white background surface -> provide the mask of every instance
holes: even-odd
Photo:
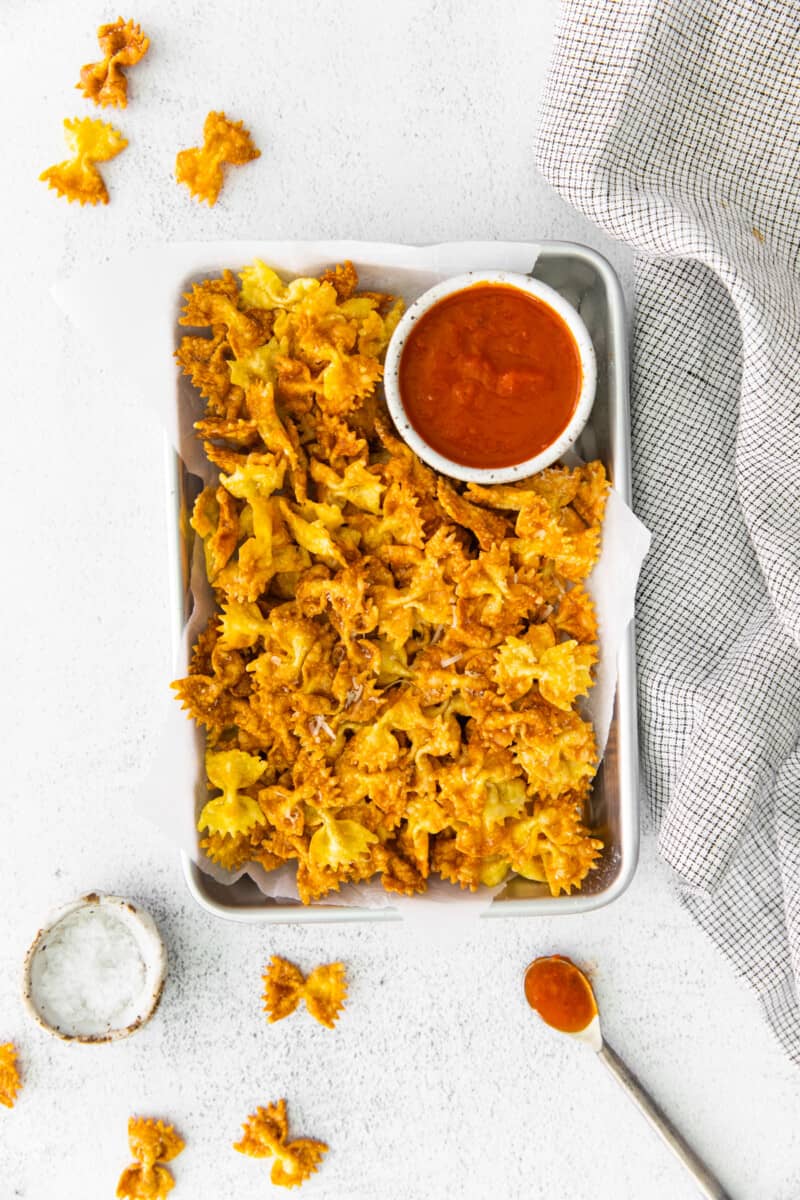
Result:
[[[586,917],[485,922],[449,941],[394,926],[243,927],[217,922],[192,906],[172,847],[131,813],[132,801],[154,746],[169,667],[161,438],[128,385],[110,377],[52,303],[47,289],[57,274],[131,248],[175,239],[340,237],[419,242],[460,239],[565,237],[592,243],[630,279],[628,258],[557,200],[533,169],[533,132],[557,7],[555,1],[356,3],[140,3],[131,11],[153,40],[150,55],[130,73],[130,106],[113,117],[131,146],[103,170],[113,202],[105,209],[71,207],[36,180],[41,169],[63,158],[62,118],[97,114],[73,87],[80,65],[97,57],[94,28],[117,14],[84,0],[5,0],[0,15],[3,407],[2,789],[0,839],[0,1038],[19,1045],[25,1085],[15,1110],[0,1110],[0,1200],[105,1200],[129,1158],[124,1130],[130,1112],[173,1120],[189,1144],[175,1164],[176,1200],[247,1200],[272,1194],[267,1163],[243,1158],[229,1147],[255,1106],[286,1095],[294,1132],[329,1141],[331,1153],[301,1195],[339,1200],[570,1196],[574,1200],[689,1200],[695,1189],[591,1056],[540,1027],[521,999],[520,971],[538,953],[559,951],[593,967],[607,1033],[729,1187],[734,1200],[792,1200],[800,1177],[800,1074],[781,1055],[748,992],[679,907],[647,836],[636,881],[616,905]],[[133,1039],[108,1047],[71,1047],[50,1040],[24,1017],[17,993],[22,956],[46,911],[91,888],[126,894],[152,910],[169,946],[171,973],[158,1017]],[[331,1033],[301,1014],[269,1027],[260,1012],[260,972],[273,951],[308,967],[340,956],[349,966],[350,1004]],[[213,106],[246,121],[263,153],[258,162],[230,173],[216,209],[201,208],[171,177],[176,150],[198,143],[204,115]]]

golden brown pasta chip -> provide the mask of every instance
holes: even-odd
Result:
[[[69,201],[78,200],[81,206],[86,204],[108,203],[108,192],[103,179],[93,164],[112,159],[128,145],[127,140],[107,122],[89,118],[64,120],[65,137],[68,147],[72,152],[72,158],[44,170],[39,178]]]
[[[239,1152],[255,1158],[274,1157],[270,1178],[272,1183],[278,1186],[291,1187],[300,1185],[316,1171],[328,1148],[327,1143],[307,1138],[288,1140],[288,1121],[286,1113],[286,1101],[282,1099],[275,1104],[261,1107],[244,1122],[242,1139],[233,1146]]]
[[[344,964],[338,962],[322,965],[312,970],[306,978],[297,966],[274,954],[264,976],[264,1009],[268,1014],[270,1024],[282,1019],[296,1010],[301,999],[305,1000],[308,1011],[319,1022],[329,1028],[333,1028],[346,999],[347,989]]]
[[[13,1043],[0,1044],[0,1104],[9,1108],[13,1107],[21,1084],[17,1061],[17,1052]]]
[[[159,1120],[131,1117],[128,1123],[128,1138],[131,1153],[136,1161],[123,1171],[118,1183],[116,1195],[122,1200],[163,1200],[174,1187],[174,1180],[170,1171],[162,1164],[173,1160],[183,1150],[185,1143],[172,1127]]]
[[[160,1120],[144,1118],[130,1118],[128,1125],[128,1137],[131,1153],[136,1160],[143,1163],[170,1162],[184,1149],[185,1143],[172,1126],[166,1125]]]
[[[202,147],[179,151],[176,161],[176,178],[178,182],[186,184],[197,199],[207,201],[210,206],[215,204],[224,181],[223,164],[241,165],[260,157],[260,151],[255,147],[250,134],[244,127],[242,121],[234,122],[228,119],[224,112],[211,111],[206,118],[203,131],[204,141]]]
[[[125,21],[120,17],[116,22],[100,26],[97,33],[99,45],[104,56],[101,61],[84,65],[80,72],[80,79],[76,87],[80,89],[84,96],[100,106],[127,107],[127,78],[122,68],[137,64],[149,49],[149,40],[142,32],[140,27],[132,21]]]
[[[246,789],[253,788],[265,772],[267,764],[258,757],[235,749],[215,753],[209,752],[206,756],[206,770],[210,784],[222,790],[222,795],[209,801],[203,809],[198,825],[199,830],[208,830],[213,834],[233,835],[246,833],[264,821],[258,801]]]

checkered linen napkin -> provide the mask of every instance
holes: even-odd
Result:
[[[682,902],[757,992],[772,1027],[791,1058],[800,1064],[800,341],[800,5],[784,0],[565,0],[543,109],[537,150],[540,169],[562,195],[605,230],[635,248],[637,295],[633,356],[634,509],[654,535],[638,594],[637,633],[644,781],[663,856],[677,872]]]

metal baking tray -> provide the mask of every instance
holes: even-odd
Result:
[[[482,914],[488,918],[585,913],[617,899],[631,881],[637,864],[639,841],[639,791],[634,633],[631,625],[619,651],[615,706],[607,744],[592,790],[589,821],[606,843],[600,864],[587,878],[580,893],[553,898],[545,885],[518,878],[512,878]],[[597,357],[597,395],[590,420],[575,449],[585,458],[600,457],[615,488],[629,504],[631,496],[631,465],[628,372],[627,323],[621,284],[609,263],[593,249],[578,244],[550,241],[531,246],[532,276],[555,288],[578,309],[592,337]],[[266,897],[248,875],[231,884],[218,883],[182,852],[183,869],[189,891],[200,906],[219,917],[238,921],[284,923],[400,919],[394,910],[279,901]],[[185,601],[190,531],[186,518],[200,483],[170,447],[168,485],[173,504],[174,570],[182,575],[180,611],[173,613],[182,630],[186,617]],[[327,245],[333,262],[348,257],[374,275],[376,267],[367,243],[357,245],[363,262],[350,244],[336,253],[336,243]],[[484,243],[476,269],[488,268]],[[187,403],[186,387],[178,386],[178,403]],[[503,253],[504,244],[497,244],[499,267]],[[176,343],[185,330],[176,324]],[[180,282],[180,292],[186,291],[186,280]]]

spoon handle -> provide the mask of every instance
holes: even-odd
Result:
[[[709,1200],[733,1200],[684,1139],[658,1104],[648,1093],[634,1074],[612,1048],[604,1042],[598,1052],[598,1056],[617,1081],[628,1093],[652,1127],[694,1178],[701,1195]]]

